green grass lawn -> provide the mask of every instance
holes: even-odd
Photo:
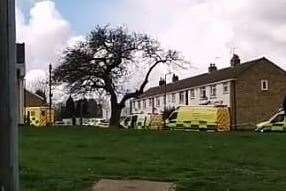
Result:
[[[101,178],[130,179],[158,180],[175,182],[178,186],[178,190],[187,191],[191,190],[210,191],[241,191],[248,190],[271,191],[286,190],[286,134],[259,134],[243,132],[229,133],[202,133],[180,132],[160,132],[92,129],[21,129],[20,152],[21,185],[27,191],[76,191],[85,190],[91,186],[93,182]]]

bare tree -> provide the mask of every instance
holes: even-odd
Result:
[[[122,27],[112,28],[108,26],[103,27],[97,26],[87,37],[85,42],[83,42],[72,48],[68,48],[64,53],[63,59],[59,66],[54,70],[53,75],[56,82],[66,83],[69,90],[73,93],[84,93],[97,90],[102,90],[110,96],[111,110],[110,127],[118,127],[121,113],[122,110],[125,106],[126,101],[132,98],[137,98],[143,93],[144,89],[148,82],[149,77],[154,68],[160,64],[177,64],[183,60],[176,51],[169,50],[165,51],[161,48],[159,42],[145,34],[129,33],[126,27]],[[122,88],[124,76],[129,74],[131,66],[135,66],[140,69],[149,66],[141,85],[136,90],[123,93]]]
[[[31,81],[27,84],[27,88],[31,91],[35,93],[37,92],[41,92],[41,94],[43,94],[47,95],[49,89],[48,78],[46,77],[44,78],[37,78]]]

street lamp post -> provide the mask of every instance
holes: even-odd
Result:
[[[52,64],[49,64],[49,125],[52,126],[54,124],[52,120],[53,120],[52,117],[52,96],[53,98],[52,89]]]
[[[165,115],[167,108],[167,93],[166,89],[167,85],[167,76],[173,74],[170,72],[168,73],[166,73],[164,77],[164,115]],[[166,119],[164,119],[164,129],[166,129]]]
[[[18,138],[17,115],[16,71],[16,43],[15,20],[15,0],[0,0],[0,90],[1,88],[0,95],[0,151],[0,191],[19,191],[18,166]]]

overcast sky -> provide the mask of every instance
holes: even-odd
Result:
[[[233,49],[241,57],[242,62],[265,56],[286,70],[286,0],[280,0],[156,0],[57,0],[53,1],[49,0],[42,1],[32,0],[18,0],[17,5],[17,42],[25,42],[27,47],[27,81],[39,75],[43,75],[47,69],[49,63],[54,63],[57,57],[64,48],[83,38],[95,25],[103,25],[110,24],[114,26],[125,24],[132,31],[149,33],[160,41],[164,47],[178,50],[191,62],[193,67],[179,72],[182,78],[207,71],[208,65],[213,61],[220,68],[229,66],[229,62]],[[152,78],[154,84],[166,71],[161,69],[161,74],[155,73]]]

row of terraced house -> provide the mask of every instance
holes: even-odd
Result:
[[[211,64],[207,73],[181,80],[174,75],[171,83],[166,84],[166,82],[161,80],[159,86],[150,88],[138,99],[131,101],[131,113],[162,113],[165,109],[186,105],[194,106],[205,105],[224,105],[230,107],[232,126],[232,130],[241,130],[254,128],[256,123],[263,121],[267,119],[277,112],[281,105],[286,94],[286,72],[281,68],[266,58],[262,58],[242,63],[238,55],[234,55],[230,62],[230,66],[222,69],[218,69],[215,64]]]

